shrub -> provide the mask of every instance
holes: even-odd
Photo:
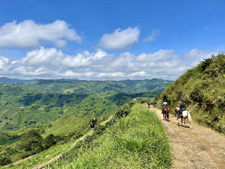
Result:
[[[2,166],[12,163],[11,159],[8,157],[0,157],[0,166]]]
[[[53,134],[51,134],[47,136],[43,141],[44,150],[45,149],[47,149],[56,144],[55,137]]]
[[[27,151],[31,153],[31,154],[35,154],[41,152],[43,149],[42,143],[43,141],[42,137],[40,136],[38,132],[34,130],[31,130],[29,131],[22,137],[21,142],[21,147],[25,149],[25,151]]]

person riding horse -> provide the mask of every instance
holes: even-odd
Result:
[[[164,106],[165,107],[169,106],[168,105],[167,100],[163,100],[165,101],[162,103],[162,115],[163,113]]]
[[[186,110],[185,104],[183,99],[181,99],[180,104],[180,110],[178,112],[177,121],[179,119],[183,111]]]

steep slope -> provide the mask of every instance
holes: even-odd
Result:
[[[213,56],[203,61],[196,67],[188,71],[182,76],[169,86],[159,95],[158,99],[164,100],[163,98],[167,97],[168,102],[172,109],[178,106],[180,99],[184,99],[187,106],[187,109],[191,111],[195,121],[204,125],[206,125],[220,132],[225,133],[225,72],[225,54],[220,54],[217,56]]]
[[[106,121],[100,122],[94,131],[90,130],[82,137],[70,143],[65,143],[65,145],[56,145],[26,160],[22,161],[18,164],[9,166],[9,168],[16,168],[16,169],[40,167],[53,168],[57,169],[58,168],[170,168],[171,162],[170,147],[163,128],[159,120],[156,116],[154,112],[150,112],[145,106],[138,104],[129,104],[118,110],[114,117],[112,116],[108,119],[108,123],[105,124]],[[123,115],[124,113],[128,114],[125,118]]]
[[[63,155],[61,159],[55,163],[50,165],[50,168],[96,168],[165,168],[169,168],[171,164],[170,148],[164,130],[160,121],[156,116],[154,112],[150,112],[147,108],[139,104],[137,104],[132,107],[130,114],[126,117],[121,119],[116,119],[116,123],[107,129],[101,128],[97,128],[92,136],[88,137],[82,142],[78,143],[71,151]]]

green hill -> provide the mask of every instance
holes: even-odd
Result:
[[[62,157],[61,160],[50,166],[50,168],[75,168],[137,168],[169,168],[171,164],[171,160],[170,149],[163,127],[160,121],[154,112],[150,112],[147,108],[139,104],[135,104],[131,110],[128,116],[119,120],[112,126],[102,132],[102,128],[101,130],[96,129],[95,133],[79,144],[69,152]]]
[[[8,167],[17,169],[28,168],[32,168],[40,166],[43,163],[49,161],[60,153],[64,152],[60,159],[53,163],[47,166],[47,168],[52,168],[56,169],[61,168],[129,168],[170,168],[172,161],[169,144],[163,127],[160,121],[154,112],[150,112],[147,107],[140,104],[136,104],[132,107],[133,104],[129,104],[117,111],[113,119],[104,126],[98,125],[95,129],[93,134],[78,142],[69,152],[65,151],[74,143],[70,142],[60,145],[57,144],[46,150],[37,154],[32,158],[17,165]],[[124,112],[128,115],[126,117],[122,116]]]
[[[168,85],[172,83],[172,81],[162,80],[158,79],[146,80],[135,80],[113,81],[94,81],[76,80],[63,79],[59,80],[41,80],[35,81],[28,83],[21,84],[19,85],[25,88],[37,89],[45,91],[58,92],[69,93],[92,94],[101,93],[105,94],[110,93],[115,93],[119,92],[128,93],[138,93],[152,91],[162,92],[164,88]]]
[[[172,84],[165,89],[158,97],[160,99],[167,97],[169,105],[173,108],[179,106],[180,99],[184,99],[188,110],[190,110],[193,117],[195,121],[199,123],[210,127],[220,132],[225,133],[225,72],[225,54],[220,54],[217,56],[213,56],[210,58],[203,60],[199,65],[194,68],[189,70]]]
[[[119,108],[135,98],[140,102],[144,99],[146,101],[151,97],[155,97],[164,87],[172,82],[154,79],[153,80],[133,81],[128,80],[124,81],[89,81],[67,80],[51,81],[53,80],[43,80],[20,85],[8,84],[0,84],[0,159],[0,165],[8,164],[34,154],[38,154],[36,161],[47,160],[56,154],[68,149],[74,141],[83,135],[90,128],[89,125],[91,118],[98,117],[98,123],[118,111]],[[28,164],[32,166],[33,164]]]

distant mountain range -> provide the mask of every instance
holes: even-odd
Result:
[[[7,84],[12,84],[25,83],[34,81],[36,80],[24,80],[16,79],[12,79],[5,77],[0,77],[0,83]]]

